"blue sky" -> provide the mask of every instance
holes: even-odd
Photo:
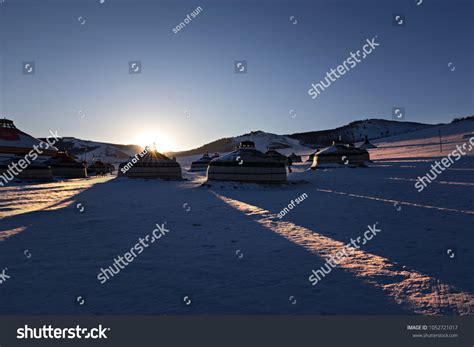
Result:
[[[359,119],[372,118],[391,118],[392,106],[405,107],[407,120],[428,123],[449,122],[453,117],[474,114],[473,28],[474,6],[472,1],[424,0],[418,7],[415,0],[383,1],[171,1],[131,0],[71,0],[7,0],[0,4],[1,66],[0,115],[13,119],[20,128],[36,136],[45,136],[51,128],[63,135],[106,142],[143,144],[153,139],[160,150],[180,150],[193,148],[219,138],[237,135],[253,130],[261,130],[282,134],[331,128]],[[342,63],[351,52],[361,48],[365,40],[377,35],[380,45],[376,51],[334,83],[314,101],[307,93],[312,83],[321,80],[330,69]],[[171,31],[199,6],[204,10],[177,34]],[[233,65],[235,60],[247,60],[248,73],[236,75]],[[394,12],[406,15],[406,26],[398,27],[391,23]],[[23,75],[22,62],[35,61],[35,75]],[[129,74],[128,61],[142,61],[141,74]],[[289,17],[294,16],[298,23],[292,24]],[[450,62],[455,68],[454,72],[447,66]],[[296,117],[289,115],[293,109]]]

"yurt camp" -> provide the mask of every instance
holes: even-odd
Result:
[[[29,135],[16,128],[13,121],[5,118],[0,120],[0,175],[9,181],[16,179],[32,181],[37,181],[52,180],[52,175],[51,168],[43,163],[59,152],[56,148]],[[21,170],[11,169],[16,167]]]
[[[292,153],[289,157],[290,160],[291,158],[292,163],[301,163],[302,161],[302,160],[301,156],[299,156],[294,153]]]
[[[58,152],[55,156],[47,161],[46,164],[50,166],[52,171],[53,176],[68,178],[87,178],[87,172],[85,164],[80,162],[76,160],[70,155],[66,152]]]
[[[211,161],[207,173],[207,180],[234,181],[264,183],[281,183],[287,180],[286,165],[274,159],[255,149],[255,144],[250,141],[242,141],[237,149],[232,152]]]
[[[38,152],[38,158],[34,161],[39,163],[48,160],[58,152],[56,148],[47,144],[17,129],[12,120],[6,119],[0,119],[0,163],[14,159],[20,159],[29,153],[36,145],[41,152]],[[44,146],[39,146],[42,142]]]
[[[362,167],[366,166],[366,163],[370,161],[369,153],[364,149],[356,148],[352,146],[348,146],[341,144],[336,144],[319,151],[315,154],[311,169],[329,168],[346,167]]]
[[[142,178],[151,179],[155,178],[166,179],[181,179],[182,176],[180,164],[155,150],[151,150],[141,158],[134,157],[135,160],[131,160],[120,164],[119,168],[118,175],[131,178]]]
[[[215,152],[213,156],[210,158],[213,159],[220,157],[220,154],[217,152]]]
[[[378,147],[369,142],[368,138],[366,135],[364,141],[359,147],[359,148],[364,149],[373,149]]]
[[[288,162],[288,158],[284,155],[275,150],[271,149],[264,153],[268,156],[279,162],[285,164],[286,166]]]
[[[193,162],[192,161],[191,167],[189,171],[193,171],[191,172],[198,171],[206,171],[208,166],[212,159],[211,159],[207,153],[200,158],[200,159]]]

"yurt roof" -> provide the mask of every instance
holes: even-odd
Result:
[[[8,119],[0,119],[0,148],[2,152],[10,152],[14,153],[18,150],[32,150],[34,145],[40,146],[39,145],[42,141],[31,136],[17,129],[12,121]],[[49,146],[48,150],[43,150],[47,155],[50,154],[51,155],[58,151],[56,147]]]
[[[171,166],[179,166],[179,163],[169,158],[163,154],[155,150],[150,150],[150,151],[143,156],[144,157],[139,157],[137,162],[133,164],[136,167],[148,167]],[[120,167],[126,165],[131,161],[120,163]]]
[[[232,166],[255,167],[281,167],[285,165],[279,162],[271,157],[259,151],[254,148],[247,148],[243,147],[245,148],[240,148],[232,152],[220,157],[213,160],[210,165],[213,166]]]
[[[207,153],[205,154],[199,159],[193,162],[194,163],[207,163],[211,161],[212,159]]]
[[[57,154],[46,162],[48,165],[55,166],[69,166],[82,167],[85,165],[84,164],[78,161],[68,154],[69,153],[63,152],[58,152]]]
[[[323,149],[315,154],[318,156],[334,155],[347,154],[358,154],[367,152],[363,149],[362,149],[351,147],[346,146],[341,144],[337,144]]]
[[[285,158],[287,157],[275,150],[268,150],[265,154],[270,156],[277,157],[285,157]]]

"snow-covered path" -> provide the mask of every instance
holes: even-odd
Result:
[[[447,170],[440,179],[446,182],[465,182],[467,185],[433,184],[418,194],[411,180],[424,173],[430,163],[422,161],[375,163],[372,168],[304,171],[307,165],[299,165],[290,177],[294,184],[273,187],[233,183],[202,185],[203,177],[198,174],[187,175],[188,181],[103,179],[44,185],[4,187],[0,192],[2,218],[0,227],[0,269],[7,268],[10,279],[0,285],[0,313],[87,314],[412,314],[472,314],[474,288],[472,243],[473,177],[474,160],[466,156],[455,167],[469,170]],[[312,270],[323,266],[326,257],[341,245],[360,235],[376,221],[382,231],[352,258],[348,259],[313,287],[308,279]],[[122,271],[102,286],[97,278],[100,268],[111,265],[115,257],[128,251],[137,241],[165,222],[170,232],[159,242],[150,246]],[[304,192],[309,196],[280,220],[275,220],[276,214]],[[83,305],[77,303],[78,296],[86,299]],[[192,300],[187,306],[182,299],[187,296]]]

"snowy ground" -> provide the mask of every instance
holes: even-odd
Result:
[[[370,168],[307,171],[308,165],[297,165],[289,178],[291,183],[280,186],[264,186],[234,183],[215,183],[205,186],[203,174],[186,172],[184,181],[134,180],[114,177],[30,185],[16,185],[0,188],[0,266],[10,277],[0,285],[0,314],[359,314],[473,314],[474,296],[474,264],[472,224],[474,217],[474,155],[465,156],[419,194],[414,187],[414,180],[425,173],[438,154],[431,143],[438,131],[429,128],[430,134],[414,133],[375,143],[381,146],[372,156],[377,159]],[[381,232],[313,287],[307,278],[344,244],[360,235],[376,222]],[[102,285],[97,278],[99,270],[112,264],[114,257],[122,255],[160,224],[164,223],[169,233],[148,248],[111,280]],[[474,130],[463,127],[450,133],[446,151]],[[276,215],[293,200],[305,193],[309,196],[280,220]]]

